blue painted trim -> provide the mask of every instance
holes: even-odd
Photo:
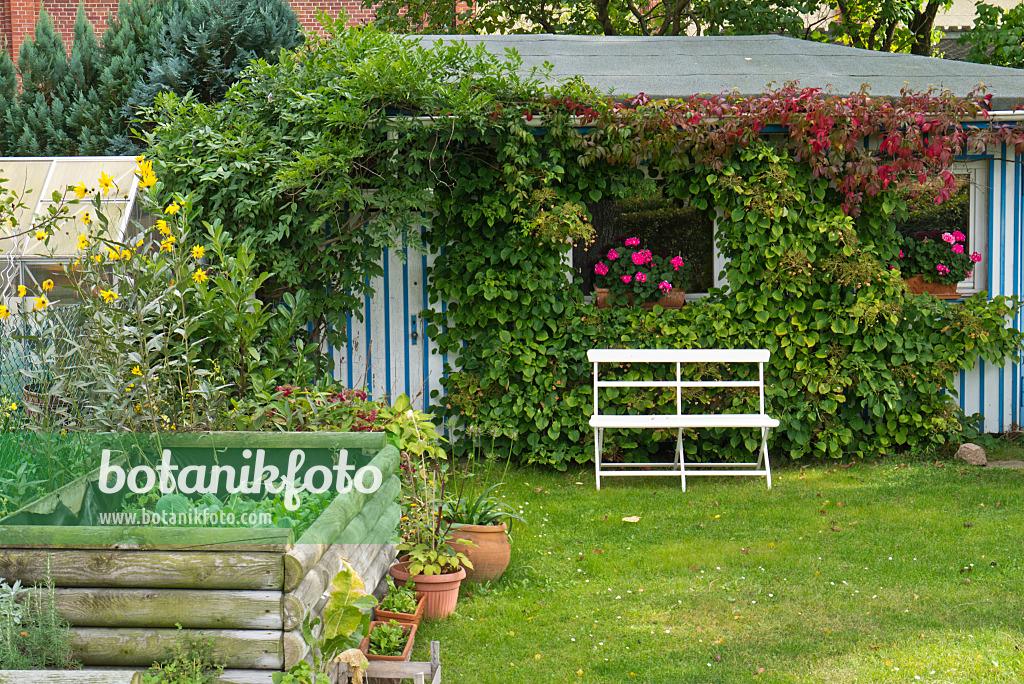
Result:
[[[403,327],[404,335],[403,339],[404,355],[404,384],[406,397],[412,397],[410,378],[411,336],[410,337],[409,294],[408,261],[408,249],[403,238],[403,259],[402,263],[403,295]]]
[[[1000,180],[1000,192],[1002,211],[1001,221],[999,221],[1000,237],[1000,253],[1004,255],[1000,267],[1000,285],[999,294],[1006,295],[1006,261],[1005,257],[1006,251],[1006,224],[1008,197],[1006,190],[1007,165],[1006,156],[1007,149],[1005,142],[1001,146],[1001,152],[1000,165],[1001,169]],[[992,253],[991,246],[990,247],[990,253]]]
[[[1022,293],[1020,260],[1021,250],[1021,201],[1022,189],[1020,167],[1021,155],[1014,155],[1014,272],[1015,279],[1014,295],[1019,297]],[[1018,387],[1021,374],[1020,357],[1014,359],[1013,370],[1013,376],[1010,390],[1013,401],[1010,413],[1010,421],[1015,425],[1020,425],[1021,396]],[[1021,330],[1021,314],[1019,310],[1014,325],[1017,330]]]
[[[427,334],[426,326],[424,326],[422,338],[423,340],[423,376],[424,398],[424,410],[429,411],[431,396],[429,359],[430,361],[430,340]],[[424,311],[429,308],[429,304],[427,284],[427,277],[428,261],[426,251],[423,252],[422,259],[422,302]],[[425,227],[421,227],[421,240],[426,231]]]
[[[988,241],[988,249],[990,254],[993,255],[993,244],[995,221],[994,207],[995,193],[990,190],[989,195]],[[986,283],[986,290],[991,298],[993,289],[993,269],[991,265],[994,261],[990,255]],[[989,159],[989,183],[993,183],[995,171],[995,163],[994,159]]]
[[[983,415],[982,429],[981,427],[982,432],[986,432],[986,423],[989,423],[988,418],[985,414],[985,400],[986,396],[985,389],[985,372],[986,372],[984,360],[979,360],[978,366],[979,372],[979,412]]]
[[[365,378],[366,386],[366,390],[370,399],[376,399],[373,395],[373,374],[372,353],[373,349],[371,333],[371,326],[372,316],[370,295],[366,293],[364,301],[365,323],[365,333],[364,348],[366,355],[366,374]],[[370,279],[368,275],[363,282],[370,293]]]
[[[346,314],[347,324],[347,339],[346,343],[347,359],[347,387],[352,388],[353,386],[353,345],[352,341],[353,329],[353,320],[351,312]]]
[[[384,360],[385,370],[385,394],[390,393],[392,388],[391,365],[392,354],[391,349],[390,327],[392,321],[390,313],[390,275],[389,271],[390,249],[384,249],[382,257],[384,274],[383,278],[384,290],[384,317],[385,323],[384,334],[385,356]]]

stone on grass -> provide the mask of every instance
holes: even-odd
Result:
[[[988,463],[985,450],[981,447],[972,443],[966,443],[961,445],[956,454],[957,458],[966,462],[971,465],[978,466],[986,466]]]

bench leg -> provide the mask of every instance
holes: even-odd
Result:
[[[680,468],[682,491],[686,492],[685,466],[685,459],[683,451],[683,429],[679,427],[677,434],[677,440],[675,454],[674,465],[676,465]]]
[[[595,428],[595,474],[596,490],[599,491],[600,487],[601,459],[603,434],[603,428]]]
[[[762,436],[762,442],[759,456],[757,464],[757,468],[760,469],[763,463],[767,478],[767,488],[771,490],[771,477],[767,446],[767,435],[768,433],[766,428],[761,428]]]

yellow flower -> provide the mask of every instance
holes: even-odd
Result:
[[[109,191],[111,189],[115,187],[113,180],[109,175],[104,172],[102,172],[99,178],[99,183],[103,191],[103,194],[106,195]]]
[[[205,253],[205,248],[202,246],[194,246],[191,251],[191,256],[196,259],[202,259]]]
[[[108,255],[111,260],[117,260],[120,255],[118,249],[115,247],[108,247]]]
[[[34,306],[34,310],[42,310],[47,308],[51,302],[43,295],[35,299]]]
[[[12,402],[9,407],[9,410],[14,411],[18,410],[18,406],[17,404]]]
[[[141,238],[136,242],[136,247],[142,247],[144,240],[145,239]]]
[[[130,383],[126,388],[127,389],[125,390],[130,392],[135,386],[135,384],[134,383]]]
[[[161,243],[161,251],[171,251],[172,248],[177,239],[173,236],[167,236]]]
[[[172,215],[176,214],[180,209],[180,205],[175,202],[166,207],[164,211],[165,214]]]
[[[81,215],[81,220],[84,224],[89,225],[92,223],[92,219],[88,211],[83,211]]]
[[[202,269],[197,269],[191,278],[197,283],[201,283],[206,282],[208,278],[206,272]]]
[[[162,219],[158,219],[156,223],[156,227],[161,234],[166,236],[170,235],[170,230],[166,221]]]
[[[118,298],[118,293],[111,290],[101,290],[100,295],[106,303],[110,303]]]
[[[88,248],[90,243],[88,235],[79,235],[77,241],[77,250],[83,250]]]
[[[25,297],[27,293],[27,288],[23,285],[19,285],[17,290],[18,294],[18,297]]]
[[[47,279],[41,285],[44,292],[48,292],[52,290],[54,286],[53,280]]]
[[[134,253],[131,249],[125,248],[121,253],[121,258],[125,260],[130,260]]]
[[[142,376],[143,374],[138,364],[131,369],[132,374],[139,376]]]
[[[39,230],[34,233],[34,237],[38,240],[42,241],[48,238],[50,234],[43,230]]]
[[[88,191],[86,186],[84,182],[80,182],[72,188],[76,196],[79,200],[83,199],[86,195]]]
[[[97,254],[92,257],[92,258],[94,262],[99,263],[101,262],[103,258],[102,254]]]
[[[4,320],[10,315],[8,308],[4,305],[0,305],[0,320]]]
[[[157,179],[152,167],[152,162],[144,160],[145,159],[141,157],[136,158],[138,165],[137,173],[140,175],[139,186],[141,188],[147,188],[153,186],[156,182]]]

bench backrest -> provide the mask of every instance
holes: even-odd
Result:
[[[771,351],[764,349],[606,349],[593,349],[588,351],[588,360],[593,363],[594,381],[594,416],[599,414],[598,399],[599,387],[655,387],[676,388],[676,413],[682,415],[682,388],[687,387],[757,387],[759,392],[759,412],[765,414],[764,379],[764,364],[769,361]],[[599,379],[599,367],[600,363],[675,363],[675,380],[643,380],[611,381]],[[682,379],[682,366],[686,363],[758,363],[758,380],[701,380],[691,381]]]

